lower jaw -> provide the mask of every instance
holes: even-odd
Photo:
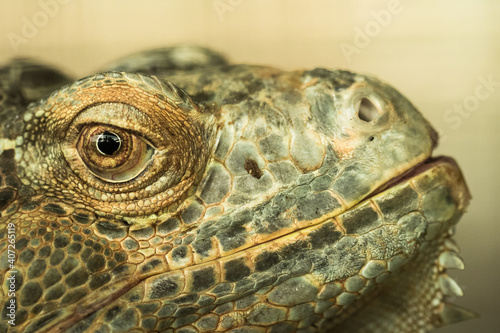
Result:
[[[334,222],[338,228],[344,231],[346,235],[360,236],[372,232],[376,232],[381,228],[391,225],[399,231],[403,224],[406,217],[416,214],[426,222],[422,227],[424,231],[423,241],[432,241],[449,232],[458,221],[468,205],[471,197],[468,189],[457,163],[451,157],[436,157],[428,159],[404,174],[397,177],[382,186],[369,196],[353,207],[335,217]],[[320,223],[315,228],[319,227],[324,223]]]
[[[387,203],[391,200],[400,202],[402,206],[408,205],[407,193],[414,191],[419,196],[414,200],[420,204],[418,209],[407,208],[407,215],[423,215],[426,221],[420,237],[409,240],[408,245],[416,241],[415,251],[408,255],[408,262],[393,271],[389,260],[388,267],[391,274],[387,281],[378,286],[365,303],[356,303],[332,322],[328,329],[343,331],[354,331],[376,327],[386,327],[388,322],[397,327],[403,327],[405,332],[424,331],[476,317],[474,313],[450,303],[453,299],[463,294],[459,286],[447,273],[447,269],[463,269],[463,263],[458,255],[458,249],[452,240],[455,225],[467,207],[471,197],[464,179],[456,162],[450,157],[439,156],[430,158],[407,172],[391,180],[357,205],[336,217],[337,222],[348,233],[358,234],[360,238],[385,227],[385,217],[389,217],[393,213]],[[356,225],[351,223],[350,215],[370,208],[377,210],[382,216],[383,222],[377,226]],[[401,226],[408,228],[402,222],[403,218],[394,218],[390,224],[397,228]],[[408,318],[420,318],[414,324],[408,325]],[[381,236],[379,244],[385,244],[386,240]]]
[[[342,230],[345,236],[357,236],[368,233],[387,224],[393,224],[397,229],[397,219],[385,218],[395,213],[382,208],[385,198],[401,198],[401,206],[408,206],[408,202],[403,202],[402,194],[405,190],[414,192],[418,198],[415,199],[419,206],[417,210],[426,215],[426,202],[433,204],[434,200],[426,200],[426,196],[435,192],[435,198],[440,200],[446,207],[435,205],[428,208],[430,223],[440,226],[428,232],[429,237],[434,233],[437,239],[442,239],[443,235],[457,220],[456,216],[460,216],[469,202],[470,195],[460,171],[455,161],[448,157],[430,158],[402,175],[394,178],[355,206],[335,217],[312,226],[297,230],[290,234],[278,238],[271,241],[275,248],[298,241],[307,239],[307,235],[324,227],[328,224],[332,224]],[[382,216],[377,220],[378,225],[369,225],[368,221],[358,218],[363,216],[363,211],[374,211]],[[270,242],[246,249],[247,255],[256,257]],[[70,326],[75,318],[67,318],[68,322],[61,322],[54,328],[60,331]],[[110,299],[104,302],[101,300],[95,309],[87,309],[88,314],[99,309],[97,308],[113,301]],[[124,292],[137,283],[145,283],[150,278],[146,277],[144,281],[136,281],[124,287]],[[407,211],[401,211],[396,214],[407,214],[415,211],[408,207]],[[228,261],[239,253],[235,253],[224,259]],[[314,272],[315,275],[321,278],[321,272]],[[433,242],[433,238],[425,239],[425,241]],[[360,224],[352,223],[360,220]],[[119,299],[119,294],[114,296]],[[208,261],[205,265],[210,265]]]

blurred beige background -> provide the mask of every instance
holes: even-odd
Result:
[[[413,1],[267,1],[263,0],[135,1],[120,0],[106,1],[37,0],[33,1],[3,1],[0,5],[2,16],[0,23],[0,63],[17,56],[35,57],[58,66],[77,78],[96,71],[110,61],[134,51],[182,43],[196,43],[211,47],[224,53],[233,61],[272,65],[286,69],[323,67],[332,68],[339,67],[376,75],[398,88],[415,104],[441,133],[443,138],[437,153],[454,156],[461,166],[473,195],[472,205],[458,227],[457,239],[466,263],[465,272],[451,272],[466,294],[455,302],[481,313],[480,319],[442,329],[438,332],[498,332],[500,321],[500,240],[496,207],[500,205],[500,111],[500,1],[433,1],[429,0]],[[360,37],[360,31],[366,31],[367,37]]]

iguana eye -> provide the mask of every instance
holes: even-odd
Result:
[[[216,138],[216,121],[210,110],[201,108],[185,93],[171,83],[139,74],[114,72],[94,75],[80,80],[53,93],[33,114],[41,114],[42,109],[49,114],[65,114],[52,120],[44,127],[48,131],[58,130],[54,143],[39,142],[46,147],[44,153],[60,157],[53,160],[61,161],[66,167],[52,168],[53,178],[68,186],[80,202],[96,208],[99,212],[127,217],[152,214],[177,202],[200,180],[210,157]]]
[[[150,163],[154,154],[155,150],[145,139],[128,131],[115,127],[104,125],[87,125],[81,132],[77,146],[78,153],[86,165],[94,175],[108,182],[123,182],[131,180],[141,173]]]

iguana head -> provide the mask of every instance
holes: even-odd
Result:
[[[3,68],[0,114],[0,229],[4,308],[2,318],[8,320],[11,298],[16,303],[15,327],[2,320],[1,329],[22,332],[88,331],[105,330],[112,332],[175,330],[179,332],[243,329],[247,332],[281,329],[288,331],[309,327],[319,330],[335,327],[340,333],[363,329],[382,333],[394,326],[404,333],[430,329],[472,316],[466,311],[447,304],[446,296],[462,294],[458,286],[446,273],[446,268],[464,268],[450,236],[469,199],[469,193],[455,161],[447,157],[431,158],[438,136],[412,104],[394,89],[375,78],[338,70],[283,71],[266,67],[230,65],[211,51],[195,48],[173,48],[132,56],[105,72],[74,81],[53,70],[19,61]],[[15,285],[15,297],[9,296],[10,285]],[[29,96],[23,88],[30,82]]]

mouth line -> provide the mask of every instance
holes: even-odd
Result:
[[[409,169],[398,175],[397,175],[380,186],[361,201],[360,203],[370,199],[375,196],[400,184],[410,180],[441,163],[449,163],[458,169],[458,165],[454,159],[450,157],[446,156],[437,156],[435,157],[431,156],[425,160],[415,165]]]

